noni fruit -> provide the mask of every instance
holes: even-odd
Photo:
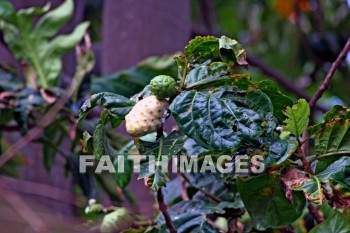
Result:
[[[173,96],[176,92],[176,82],[172,77],[165,75],[160,75],[153,78],[150,83],[150,89],[153,94],[159,99],[162,99],[167,98]]]
[[[103,233],[111,233],[120,232],[132,226],[133,220],[131,216],[125,208],[119,208],[114,211],[105,215],[102,222],[100,227],[100,231]]]
[[[168,106],[168,102],[164,100],[160,100],[153,96],[149,96],[139,101],[125,117],[126,123],[126,129],[129,134],[134,137],[140,137],[155,131],[161,126],[163,117],[166,109]]]

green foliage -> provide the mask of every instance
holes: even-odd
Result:
[[[298,144],[296,141],[288,140],[278,140],[273,143],[269,149],[269,153],[265,159],[264,163],[268,167],[281,164],[287,160],[294,152],[297,148]]]
[[[237,179],[237,187],[244,204],[252,218],[255,224],[256,229],[260,230],[264,230],[268,228],[278,228],[292,223],[302,215],[306,202],[304,196],[299,192],[293,193],[294,198],[294,202],[292,203],[287,199],[279,183],[279,177],[273,174],[269,175],[265,175],[256,177],[252,177],[248,179]]]
[[[299,136],[307,129],[309,120],[310,110],[309,106],[306,100],[301,98],[298,102],[291,107],[287,107],[285,111],[283,112],[287,118],[284,122],[285,124],[285,130],[289,131],[294,135],[298,137]]]
[[[334,155],[341,154],[345,155],[350,153],[350,143],[349,145],[350,131],[349,129],[350,125],[350,113],[349,109],[336,105],[333,109],[328,112],[324,115],[324,119],[322,123],[314,126],[310,130],[310,134],[315,135],[316,152],[319,157],[331,156]]]
[[[124,118],[130,111],[135,104],[135,102],[127,98],[113,93],[103,92],[91,96],[90,99],[86,100],[82,106],[81,105],[79,121],[86,117],[91,110],[97,106],[103,106],[107,110],[109,115],[112,116],[112,122],[115,127],[119,125]]]
[[[82,39],[90,23],[85,22],[78,25],[70,35],[60,35],[53,38],[64,24],[71,18],[73,11],[73,0],[66,0],[64,3],[52,11],[48,12],[49,4],[42,8],[33,8],[23,9],[16,12],[10,3],[2,1],[0,7],[3,14],[0,15],[0,28],[4,34],[4,40],[9,46],[13,54],[18,60],[26,62],[32,66],[39,78],[39,85],[44,88],[48,88],[57,85],[59,80],[58,78],[62,69],[61,56],[68,51],[75,47]],[[37,15],[45,14],[39,20],[33,28],[33,18]],[[27,72],[28,80],[30,77],[30,68]]]
[[[309,232],[312,233],[330,233],[328,232],[337,233],[346,233],[350,231],[350,224],[348,220],[341,214],[337,211],[335,211],[333,215],[320,224],[318,225]]]
[[[309,105],[305,99],[301,99],[293,105],[293,100],[280,92],[276,84],[268,80],[254,83],[244,70],[247,66],[246,52],[237,41],[226,37],[217,38],[210,36],[193,38],[185,49],[184,55],[174,57],[178,69],[177,92],[173,98],[169,98],[169,110],[163,120],[172,115],[180,129],[164,136],[162,126],[154,133],[133,140],[114,159],[114,167],[119,165],[118,157],[122,158],[132,154],[130,151],[135,145],[141,155],[145,155],[146,159],[135,165],[140,168],[139,178],[143,178],[152,191],[159,193],[164,186],[165,201],[169,206],[170,217],[178,232],[219,232],[218,226],[212,223],[212,218],[225,217],[228,225],[237,219],[252,226],[252,230],[267,231],[287,226],[302,218],[306,208],[310,203],[321,204],[326,200],[334,207],[341,208],[350,205],[349,197],[350,189],[348,180],[349,166],[348,157],[338,157],[348,152],[348,127],[349,111],[345,108],[337,106],[325,115],[323,122],[309,129],[310,137],[315,139],[317,156],[312,158],[314,162],[309,170],[309,155],[300,162],[301,148],[299,137],[308,129],[310,113]],[[104,92],[93,95],[82,105],[80,119],[84,118],[91,109],[100,104],[105,107],[92,139],[86,137],[85,147],[89,147],[93,141],[93,149],[101,147],[101,153],[107,153],[103,130],[108,121],[112,119],[119,124],[135,103],[151,95],[152,83],[141,77],[145,83],[139,93],[124,92],[129,96],[135,95],[129,99],[118,94]],[[202,166],[208,154],[214,164],[221,155],[228,155],[234,162],[227,167],[233,167],[240,163],[234,159],[243,154],[249,159],[256,155],[262,155],[265,168],[260,174],[253,174],[253,164],[247,163],[248,173],[243,175],[233,170],[225,174],[199,173],[188,171],[182,171],[181,177],[171,181],[166,169],[170,159],[183,153],[189,158],[195,158]],[[153,225],[147,228],[146,232],[168,232],[168,227],[162,214]],[[128,169],[125,174],[118,174],[114,177],[118,185],[125,189],[130,180],[131,172],[131,164],[126,164]],[[114,77],[112,82],[122,86],[124,81],[119,83],[122,77],[133,83],[135,71],[140,73],[140,67],[135,67],[125,76],[121,73]],[[338,155],[327,160],[326,155]],[[280,131],[277,125],[282,125],[284,130]],[[189,200],[185,199],[184,192],[188,194]],[[182,185],[183,179],[188,184]]]
[[[169,179],[167,172],[164,172],[164,170],[167,166],[171,158],[179,153],[183,147],[186,138],[181,132],[174,131],[167,136],[163,136],[159,139],[154,142],[149,142],[141,140],[139,142],[137,145],[139,152],[143,155],[149,156],[151,155],[155,156],[151,159],[147,158],[145,161],[141,161],[140,166],[140,170],[139,179],[147,177],[147,185],[154,191],[158,191],[161,187],[166,185],[166,183]],[[163,169],[162,164],[166,164]],[[154,170],[149,168],[154,166]]]
[[[262,92],[258,90],[250,89],[245,96],[230,87],[222,87],[209,92],[203,91],[189,91],[183,92],[175,98],[170,108],[180,128],[188,136],[194,140],[201,146],[209,150],[218,151],[236,150],[244,140],[253,141],[263,134],[263,130],[261,124],[265,119],[268,113],[272,111],[272,104],[266,95]]]

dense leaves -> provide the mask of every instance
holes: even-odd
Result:
[[[236,150],[244,140],[255,140],[264,132],[260,125],[264,120],[265,115],[269,112],[272,112],[272,105],[268,97],[260,91],[252,89],[248,91],[245,96],[229,87],[221,87],[210,92],[200,91],[186,91],[177,96],[173,102],[170,108],[179,126],[188,136],[194,140],[201,146],[207,149],[215,151]]]
[[[153,191],[157,191],[161,187],[166,185],[166,183],[169,179],[167,172],[167,167],[169,162],[172,157],[176,155],[182,150],[186,137],[182,132],[174,131],[167,136],[163,136],[159,139],[154,142],[149,142],[141,140],[139,142],[137,145],[138,150],[140,151],[141,155],[146,156],[145,161],[140,161],[140,171],[139,178],[147,178],[147,184]],[[152,157],[148,156],[152,155]]]
[[[317,154],[321,157],[324,156],[329,156],[339,154],[350,154],[350,114],[348,109],[337,105],[332,109],[324,115],[324,121],[321,123],[311,128],[310,131],[311,134],[316,135],[315,141]]]
[[[298,192],[293,193],[294,198],[294,202],[292,203],[287,199],[279,183],[279,177],[273,174],[269,175],[265,175],[244,179],[237,179],[237,187],[244,204],[252,218],[255,226],[259,230],[264,230],[268,228],[278,228],[289,224],[293,222],[301,216],[306,203],[305,199],[302,193]]]
[[[297,148],[298,144],[296,141],[288,140],[278,140],[273,143],[269,149],[269,153],[265,159],[264,163],[268,166],[278,165],[282,163],[288,159]]]
[[[334,214],[322,223],[318,225],[309,232],[312,233],[328,233],[330,232],[335,233],[345,233],[350,232],[350,224],[348,220],[341,214],[337,211],[335,211]]]

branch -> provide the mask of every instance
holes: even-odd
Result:
[[[186,186],[186,182],[185,178],[181,175],[180,174],[181,190],[181,195],[183,200],[186,201],[190,200],[189,196],[188,195]]]
[[[181,175],[187,183],[188,183],[196,189],[201,192],[206,196],[213,201],[217,203],[220,203],[221,201],[220,199],[216,197],[206,190],[200,187],[198,187],[192,184],[189,178],[186,174],[182,173],[181,174]]]
[[[168,229],[169,229],[170,233],[177,233],[177,231],[173,224],[173,223],[169,214],[167,205],[165,204],[164,199],[162,192],[162,191],[161,187],[157,192],[157,199],[159,207],[159,209],[162,213],[165,219],[166,224]]]
[[[321,215],[318,209],[316,208],[311,204],[309,204],[308,208],[310,213],[311,213],[314,218],[318,224],[322,223],[324,220],[324,219]]]
[[[350,39],[348,39],[348,40],[342,51],[340,53],[335,61],[332,65],[331,68],[327,74],[325,79],[322,84],[318,90],[314,95],[309,102],[309,105],[311,109],[313,109],[318,101],[326,90],[327,90],[330,83],[336,71],[340,66],[345,59],[350,49]]]
[[[331,81],[336,71],[340,66],[345,59],[350,49],[350,39],[348,39],[348,40],[342,51],[340,53],[337,58],[333,63],[323,82],[317,91],[314,95],[309,102],[309,104],[311,111],[312,112],[316,105],[318,100],[320,99],[323,94],[328,88]],[[302,153],[302,159],[304,166],[309,167],[310,167],[309,163],[306,159],[306,158],[308,154],[308,143],[304,143],[301,147]],[[302,135],[302,142],[306,141],[308,137],[308,133],[306,130]],[[310,116],[312,115],[311,113]]]

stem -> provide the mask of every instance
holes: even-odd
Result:
[[[170,232],[171,233],[177,233],[177,231],[173,224],[173,223],[169,214],[167,205],[165,204],[164,199],[161,188],[159,188],[159,190],[157,192],[157,199],[159,207],[159,209],[162,213],[165,219],[166,225]]]
[[[327,74],[323,82],[317,91],[314,95],[309,102],[309,105],[312,113],[318,101],[326,90],[327,90],[332,79],[336,71],[340,66],[346,57],[350,49],[350,39],[348,39],[348,40],[342,51],[340,53],[337,58],[332,64],[331,68]],[[301,149],[302,153],[301,159],[306,170],[311,174],[313,174],[313,172],[311,168],[309,163],[306,158],[308,154],[308,142],[306,142],[308,139],[308,134],[307,129],[302,135],[302,140],[300,140],[304,143],[301,145]],[[310,116],[312,115],[311,113]]]
[[[311,204],[309,204],[308,207],[310,213],[311,213],[318,224],[323,222],[324,220],[324,219],[321,215],[318,209],[316,208]]]
[[[188,195],[186,185],[186,181],[182,175],[180,175],[181,189],[181,195],[183,200],[185,201],[190,200],[189,196]]]
[[[181,91],[184,85],[186,80],[186,76],[188,63],[187,58],[186,60],[183,72],[182,77],[180,88],[180,92]]]
[[[188,176],[183,173],[181,173],[181,175],[187,183],[188,183],[196,189],[201,192],[206,196],[212,200],[213,201],[217,203],[220,203],[221,201],[220,199],[216,197],[206,190],[200,187],[198,187],[192,184]]]
[[[29,55],[32,59],[33,65],[38,73],[39,78],[41,82],[42,86],[44,89],[48,88],[48,84],[45,76],[41,66],[40,65],[39,61],[37,57],[37,54],[35,53],[30,45],[30,44],[27,39],[26,36],[23,36],[23,40],[25,45],[29,51],[30,55]]]

